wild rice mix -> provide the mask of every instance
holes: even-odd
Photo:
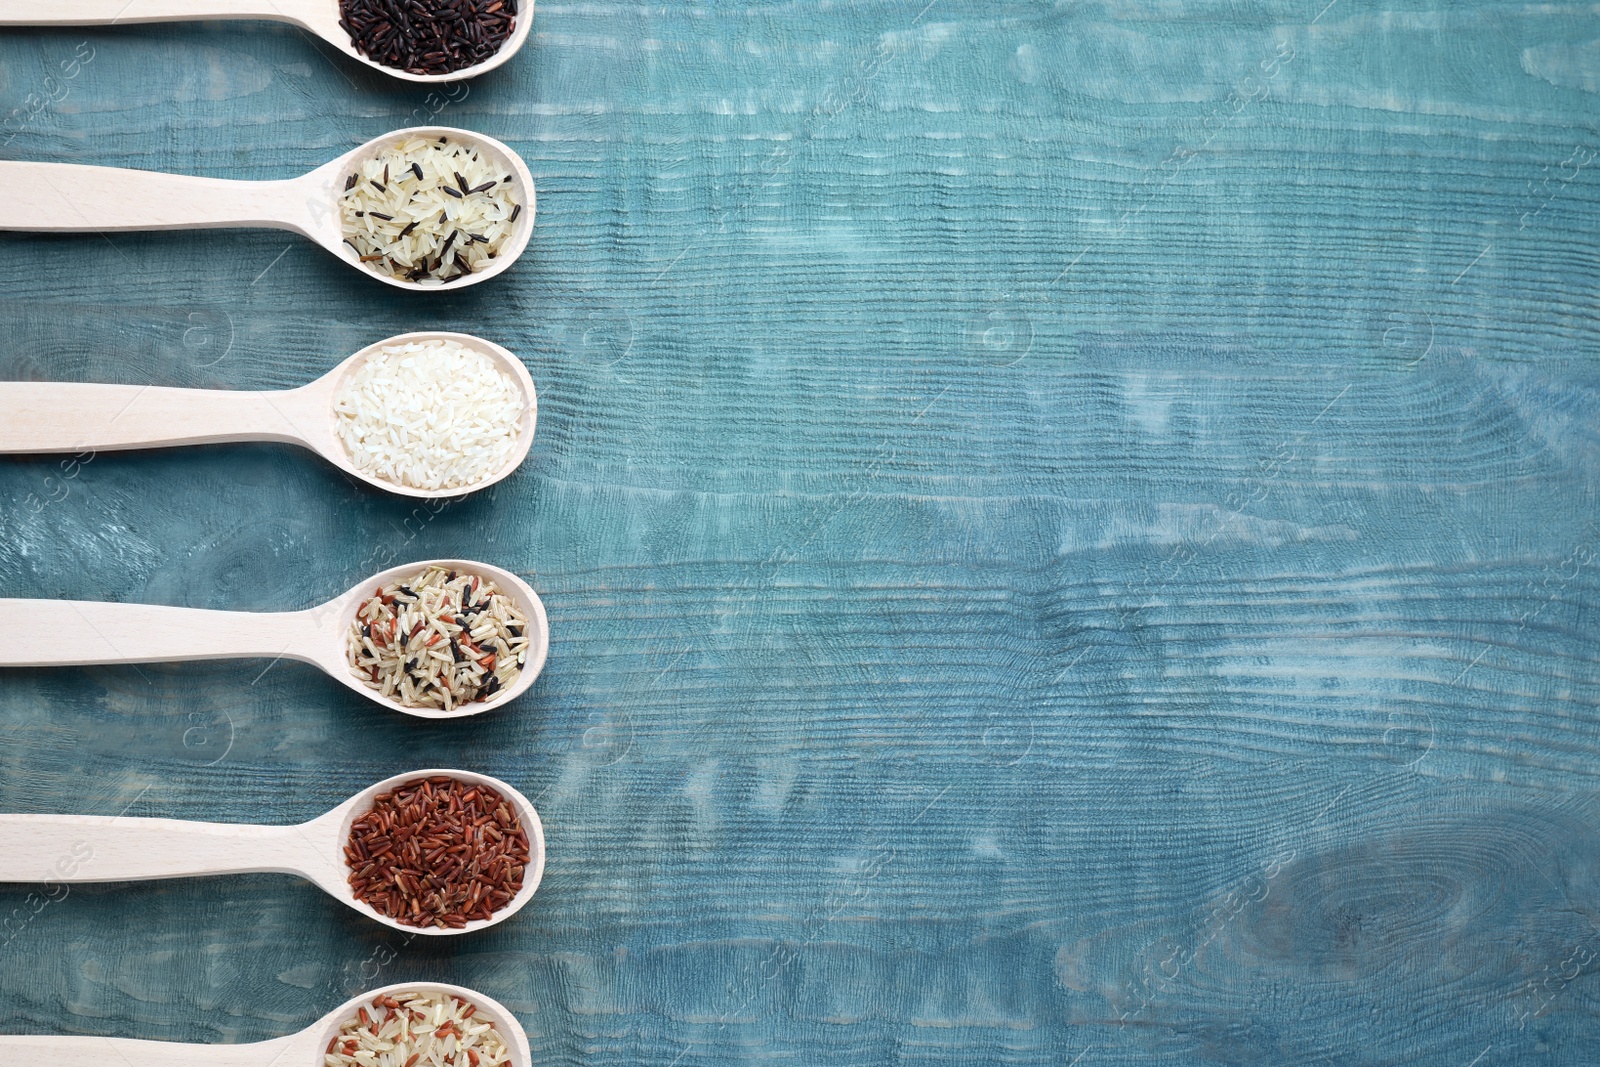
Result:
[[[500,1033],[488,1020],[476,1018],[476,1006],[448,993],[403,992],[375,998],[342,1024],[325,1051],[324,1067],[498,1067],[511,1063],[511,1048]]]
[[[527,401],[517,383],[490,355],[452,340],[436,339],[384,347],[371,354],[342,384],[334,404],[339,436],[357,470],[389,482],[426,490],[451,489],[474,485],[504,468],[517,443]]]
[[[404,706],[451,711],[464,704],[487,700],[516,681],[526,661],[529,644],[528,620],[517,604],[492,581],[434,566],[407,579],[381,587],[357,609],[348,637],[348,660],[353,674],[373,689]]]
[[[443,74],[475,66],[493,57],[513,31],[518,7],[517,0],[340,0],[341,25],[358,51],[376,62],[416,74]]]
[[[382,914],[411,927],[461,928],[473,920],[486,920],[511,901],[522,888],[531,853],[528,834],[504,797],[496,790],[442,775],[413,780],[375,798],[372,809],[354,821],[345,850],[354,895]]]
[[[373,270],[424,285],[442,285],[482,269],[496,257],[513,231],[523,209],[516,196],[513,176],[493,164],[477,147],[443,138],[410,137],[390,147],[348,175],[339,201],[344,237],[364,263]]]

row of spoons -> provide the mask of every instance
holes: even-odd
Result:
[[[213,20],[247,20],[284,22],[311,32],[352,59],[396,78],[419,83],[443,83],[475,77],[501,66],[521,49],[529,37],[532,21],[533,0],[524,0],[512,33],[493,56],[477,64],[447,73],[417,73],[377,63],[359,51],[340,24],[340,0],[70,0],[67,4],[35,0],[0,0],[0,26],[78,26]]]
[[[102,882],[260,872],[298,874],[363,915],[408,933],[436,936],[475,931],[506,920],[530,901],[542,877],[546,848],[539,814],[519,791],[496,779],[459,770],[424,770],[379,782],[310,823],[282,826],[57,815],[0,815],[0,882]],[[52,383],[0,383],[0,405],[10,416],[0,428],[0,452],[92,451],[240,441],[280,441],[308,447],[351,476],[388,491],[424,498],[460,495],[493,484],[516,470],[530,447],[537,410],[533,383],[521,361],[499,346],[464,334],[409,334],[369,347],[306,387],[271,393]],[[518,153],[493,138],[444,127],[421,127],[378,137],[300,178],[283,181],[236,181],[67,164],[0,161],[0,229],[52,232],[93,232],[241,227],[287,229],[311,239],[363,272],[403,289],[435,288],[366,269],[341,231],[338,199],[347,171],[407,135],[464,140],[507,171],[525,211],[496,261],[453,287],[483,282],[510,267],[531,239],[536,195],[532,175]],[[517,680],[490,699],[453,712],[399,706],[353,680],[346,665],[345,636],[367,592],[429,565],[394,567],[321,605],[299,612],[249,613],[53,600],[0,600],[0,627],[13,636],[0,665],[29,666],[281,656],[312,663],[362,695],[411,715],[433,718],[490,711],[524,693],[541,671],[548,649],[548,617],[535,591],[514,574],[473,561],[430,561],[495,580],[530,620],[528,653]],[[334,398],[350,371],[382,346],[436,339],[451,339],[489,355],[519,385],[526,403],[517,447],[502,469],[469,486],[429,492],[377,479],[355,468],[335,429]],[[529,836],[530,860],[520,892],[491,917],[458,928],[405,926],[355,897],[341,850],[355,819],[385,790],[437,773],[491,787],[512,803]],[[514,1067],[532,1067],[527,1034],[510,1010],[480,993],[436,982],[389,986],[352,999],[296,1035],[245,1045],[206,1046],[95,1037],[0,1036],[0,1060],[84,1067],[106,1063],[107,1052],[130,1067],[316,1065],[345,1020],[376,997],[404,992],[448,993],[469,1002],[507,1038]],[[31,0],[0,0],[0,25],[79,25],[211,19],[278,19],[311,31],[354,59],[390,75],[415,82],[454,81],[495,69],[522,48],[532,24],[529,0],[510,39],[487,62],[446,74],[418,74],[377,64],[356,50],[339,23],[339,0],[77,0],[64,7]],[[88,846],[95,862],[67,877],[53,860],[65,839]]]
[[[272,181],[221,179],[131,169],[28,161],[0,161],[0,230],[35,232],[113,232],[232,228],[286,229],[307,237],[365,275],[409,291],[455,291],[501,274],[523,253],[532,235],[537,195],[529,167],[513,149],[492,137],[455,128],[426,126],[403,129],[377,137],[298,178]],[[407,138],[440,139],[470,146],[512,179],[511,191],[523,208],[501,248],[488,265],[446,285],[428,284],[370,269],[346,239],[338,203],[352,169]]]

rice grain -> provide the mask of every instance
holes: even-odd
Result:
[[[427,491],[474,486],[505,467],[517,445],[526,404],[521,388],[489,355],[453,340],[436,339],[383,347],[372,354],[342,382],[334,404],[339,435],[357,471],[393,483]]]
[[[511,1049],[499,1030],[486,1019],[478,1016],[476,1006],[449,993],[418,992],[401,992],[374,998],[343,1023],[330,1041],[324,1053],[324,1067],[501,1067],[511,1062]]]
[[[472,144],[414,136],[399,142],[362,163],[349,175],[339,201],[344,237],[369,269],[423,285],[434,286],[451,283],[490,264],[505,245],[521,212],[511,176]]]
[[[512,598],[500,591],[494,581],[434,566],[409,578],[380,587],[358,609],[348,632],[347,659],[353,675],[370,688],[404,706],[454,711],[464,704],[489,700],[502,690],[515,684],[526,663],[530,640],[528,619]]]

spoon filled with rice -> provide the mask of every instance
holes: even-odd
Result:
[[[324,604],[295,612],[245,612],[152,605],[44,599],[0,599],[0,627],[11,637],[0,649],[0,667],[34,667],[237,659],[290,659],[312,664],[362,696],[405,714],[432,719],[464,717],[503,707],[527,691],[543,669],[549,646],[549,618],[537,593],[515,573],[479,562],[449,559],[407,564],[387,569]]]
[[[50,5],[39,0],[0,0],[0,26],[122,25],[154,22],[241,20],[285,22],[311,32],[351,58],[395,78],[421,83],[444,83],[475,77],[501,66],[521,49],[530,34],[534,0],[407,0],[402,6],[393,0],[76,0]]]
[[[246,441],[272,441],[296,444],[318,453],[346,474],[387,492],[425,499],[449,498],[487,488],[512,474],[527,456],[536,426],[537,398],[534,383],[520,359],[501,346],[471,335],[433,331],[400,335],[364,348],[312,383],[292,390],[265,392],[185,389],[94,383],[0,382],[0,409],[9,413],[0,427],[0,454],[104,451]]]
[[[444,291],[480,283],[506,270],[523,252],[532,234],[536,193],[531,173],[516,151],[489,136],[446,127],[418,127],[382,135],[301,177],[274,181],[243,181],[61,163],[0,161],[0,230],[47,232],[101,232],[219,228],[274,228],[301,233],[357,269],[387,284],[414,291]]]
[[[467,770],[428,768],[380,780],[310,821],[287,824],[221,823],[178,819],[66,814],[0,814],[0,884],[118,883],[260,873],[301,877],[368,919],[409,934],[439,938],[474,933],[508,920],[529,903],[538,890],[547,856],[541,817],[526,796],[504,781]],[[75,842],[64,860],[62,841]]]
[[[262,1042],[201,1045],[89,1035],[0,1035],[0,1062],[12,1064],[46,1064],[56,1067],[301,1067],[533,1067],[527,1033],[509,1009],[484,994],[455,985],[422,982],[393,984],[354,997],[300,1032]]]

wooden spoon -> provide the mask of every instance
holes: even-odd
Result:
[[[398,775],[375,784],[315,820],[289,826],[198,822],[115,816],[0,814],[0,882],[53,884],[132,881],[254,873],[277,873],[301,876],[360,913],[400,931],[429,937],[471,933],[504,921],[527,904],[538,888],[546,858],[542,822],[532,804],[518,790],[495,778],[460,770],[429,769]],[[496,789],[511,803],[529,837],[530,857],[520,892],[487,920],[473,920],[461,928],[407,926],[382,914],[356,898],[347,881],[351,872],[343,853],[354,820],[371,809],[374,797],[412,780],[441,774]]]
[[[531,1051],[525,1030],[507,1008],[481,993],[449,984],[416,982],[385,986],[352,999],[297,1034],[262,1042],[204,1045],[90,1036],[0,1036],[0,1061],[11,1065],[38,1064],[53,1067],[321,1067],[328,1044],[347,1021],[355,1017],[358,1008],[371,1006],[376,997],[413,992],[450,994],[478,1007],[474,1017],[491,1021],[511,1049],[511,1067],[531,1067]]]
[[[470,335],[444,332],[418,332],[393,337],[362,349],[313,383],[291,390],[255,392],[76,383],[0,382],[0,410],[7,414],[0,426],[0,454],[98,451],[244,441],[275,441],[299,445],[318,453],[348,475],[391,493],[426,499],[449,498],[481,490],[509,476],[526,457],[535,429],[537,401],[534,385],[523,363],[504,347]],[[516,447],[502,468],[474,484],[434,490],[420,489],[382,479],[356,468],[338,432],[334,405],[345,379],[381,348],[433,340],[451,340],[492,357],[519,385],[525,401]]]
[[[511,572],[472,560],[434,560],[391,567],[330,601],[309,609],[290,612],[244,612],[123,603],[42,599],[0,599],[0,631],[8,636],[0,645],[0,667],[31,667],[285,657],[315,665],[354,691],[390,709],[427,719],[466,717],[499,708],[526,692],[542,669],[549,649],[548,618],[541,600],[530,586]],[[451,710],[407,707],[378,693],[353,673],[347,659],[348,632],[359,606],[384,584],[404,580],[433,565],[493,580],[529,619],[529,648],[518,680],[484,701],[468,703]]]
[[[414,127],[382,135],[301,177],[274,181],[233,180],[73,164],[0,160],[0,230],[43,232],[100,232],[229,228],[268,228],[289,230],[310,238],[367,276],[410,291],[444,292],[483,282],[507,269],[523,252],[532,234],[536,196],[532,175],[518,154],[502,142],[481,134],[447,127]],[[393,276],[362,263],[355,249],[345,241],[339,206],[346,180],[356,166],[411,135],[460,141],[476,147],[499,171],[512,176],[516,199],[524,206],[515,227],[494,260],[460,280],[430,285]]]
[[[375,62],[357,50],[340,23],[340,0],[70,0],[66,3],[54,3],[49,0],[0,0],[0,26],[102,25],[206,20],[254,20],[287,22],[315,34],[355,60],[395,78],[421,83],[453,82],[474,77],[499,67],[517,53],[528,39],[533,17],[534,0],[522,0],[512,33],[493,56],[478,65],[442,74],[416,74]]]

